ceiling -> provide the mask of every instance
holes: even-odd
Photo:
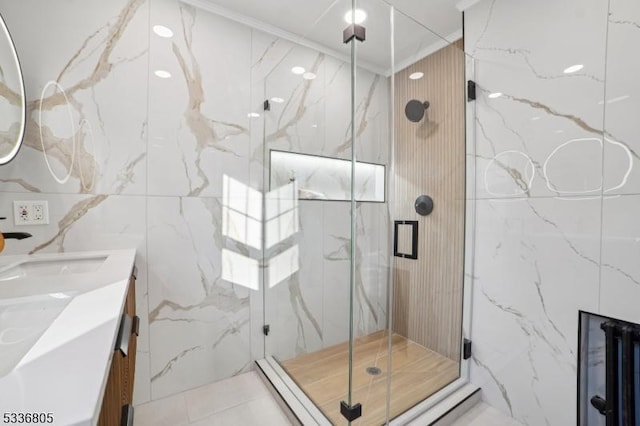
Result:
[[[366,27],[367,37],[365,42],[358,45],[357,52],[359,65],[378,73],[389,75],[392,69],[391,6],[395,7],[393,47],[395,51],[394,67],[396,72],[462,36],[462,13],[457,9],[455,0],[357,0],[357,8],[365,10],[368,16],[362,25]],[[301,36],[307,44],[338,56],[349,57],[348,47],[342,43],[342,31],[347,25],[343,17],[351,8],[351,0],[183,0],[183,1],[260,28],[298,41]]]

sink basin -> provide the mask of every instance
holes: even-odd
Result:
[[[66,307],[72,299],[72,293],[33,296],[16,299],[0,299],[0,354],[0,377],[9,373],[17,364]]]
[[[0,281],[6,281],[28,277],[51,276],[70,275],[70,274],[94,272],[97,271],[107,258],[107,256],[96,256],[92,257],[87,257],[43,260],[45,259],[26,260],[16,264],[10,265],[0,268]]]

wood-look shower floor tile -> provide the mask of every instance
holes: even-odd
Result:
[[[392,335],[391,397],[391,416],[395,417],[439,390],[459,377],[458,363],[411,341],[397,334]],[[340,414],[339,408],[341,400],[346,400],[348,381],[348,343],[344,343],[294,358],[280,363],[291,377],[309,397],[335,425],[347,425],[346,421]],[[358,339],[354,342],[353,401],[362,403],[363,409],[363,416],[351,424],[355,425],[381,425],[385,422],[387,389],[388,340],[386,332],[380,331]],[[381,371],[381,375],[373,376],[367,373],[366,367],[378,367]]]

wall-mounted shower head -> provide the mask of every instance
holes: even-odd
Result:
[[[405,108],[405,114],[408,119],[413,122],[419,122],[424,118],[425,112],[431,104],[427,101],[422,102],[414,99],[415,100],[410,100],[407,104]]]

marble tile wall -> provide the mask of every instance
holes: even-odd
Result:
[[[475,189],[476,195],[472,335],[474,346],[471,379],[483,388],[484,399],[525,425],[568,425],[576,422],[578,328],[578,310],[582,310],[639,322],[637,301],[640,297],[640,271],[638,267],[638,233],[637,142],[640,87],[634,79],[640,63],[628,52],[640,35],[640,7],[633,0],[579,0],[539,2],[484,0],[465,12],[465,50],[474,57],[478,97],[475,107]],[[584,67],[569,74],[563,70],[577,63]]]
[[[348,311],[344,302],[349,280],[349,203],[301,200],[294,209],[283,208],[267,226],[276,226],[282,241],[266,248],[255,244],[263,194],[274,190],[268,182],[268,150],[273,148],[349,159],[349,64],[174,0],[127,0],[74,2],[67,0],[49,2],[0,0],[0,10],[13,34],[24,70],[29,104],[29,122],[25,142],[16,160],[0,168],[0,214],[12,218],[12,201],[47,199],[50,207],[50,225],[18,228],[33,234],[33,238],[7,244],[8,254],[127,247],[138,247],[138,306],[143,318],[136,374],[136,403],[157,399],[247,371],[253,360],[271,354],[285,358],[346,340]],[[361,203],[358,208],[357,332],[364,335],[385,326],[388,212],[385,204]],[[387,164],[387,79],[359,69],[357,154],[359,160]],[[317,73],[315,80],[292,79],[291,64],[302,65]],[[173,38],[161,38],[151,30],[155,24],[172,29]],[[262,100],[273,97],[284,99],[269,112],[262,111]],[[274,330],[265,342],[261,329],[267,319]],[[54,84],[49,84],[40,103],[41,93],[51,79],[65,89],[66,99]],[[11,222],[3,224],[3,231],[17,230]],[[280,207],[291,201],[282,196]]]

